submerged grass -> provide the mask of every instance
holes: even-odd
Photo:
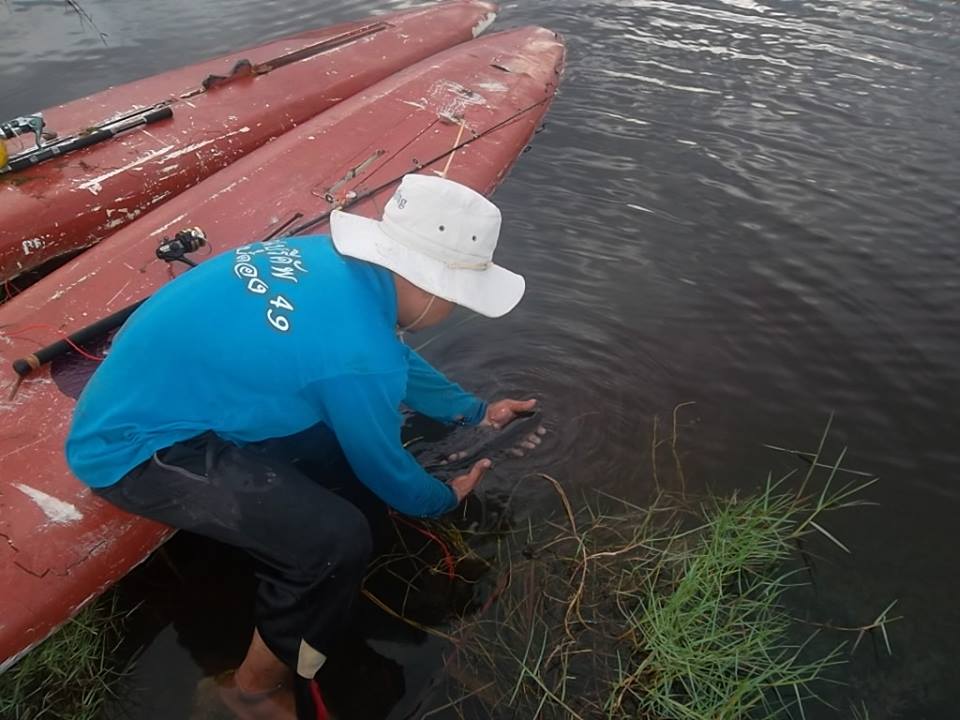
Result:
[[[802,711],[802,701],[812,695],[810,685],[827,667],[839,661],[839,648],[813,659],[804,659],[804,644],[791,641],[791,619],[782,606],[783,594],[798,581],[798,572],[782,567],[794,552],[800,518],[810,508],[797,504],[794,496],[767,491],[746,499],[713,500],[702,508],[704,522],[686,537],[685,547],[672,544],[678,537],[669,538],[654,551],[659,555],[656,571],[638,573],[632,568],[613,571],[621,618],[630,636],[625,652],[626,668],[618,667],[605,707],[607,714],[683,720],[701,718],[775,717],[795,705]]]
[[[805,718],[805,707],[831,679],[830,668],[845,662],[846,643],[820,635],[842,631],[877,632],[888,642],[887,625],[896,620],[889,605],[874,622],[852,629],[824,624],[813,632],[788,611],[787,594],[809,580],[811,538],[817,535],[844,552],[848,549],[827,527],[823,517],[838,509],[865,504],[859,497],[876,479],[843,469],[844,452],[831,462],[824,461],[825,432],[816,453],[790,453],[804,460],[806,472],[792,471],[745,495],[691,497],[683,486],[676,495],[660,491],[642,506],[605,495],[575,511],[561,484],[551,476],[539,476],[554,489],[563,517],[498,535],[494,566],[500,572],[477,613],[461,620],[445,635],[453,644],[445,666],[453,681],[445,699],[436,702],[428,716],[556,718],[637,718],[641,720],[734,720],[740,718]]]
[[[105,705],[112,696],[115,682],[123,673],[123,668],[117,668],[116,653],[121,641],[121,630],[126,613],[119,610],[115,594],[109,594],[83,609],[79,614],[22,659],[17,665],[0,675],[0,716],[6,720],[94,720],[100,717]]]

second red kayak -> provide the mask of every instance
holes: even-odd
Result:
[[[91,245],[258,147],[361,90],[422,59],[476,36],[494,20],[496,5],[482,0],[454,0],[447,2],[315,30],[116,87],[42,112],[44,132],[55,131],[57,139],[40,138],[42,148],[33,150],[40,122],[37,116],[0,120],[0,138],[6,137],[7,161],[0,163],[0,284],[59,256]]]

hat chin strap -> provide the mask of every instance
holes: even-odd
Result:
[[[415,327],[424,319],[431,309],[437,297],[436,295],[431,295],[430,299],[427,305],[414,321],[406,325],[399,327],[398,334],[401,335],[411,330]]]

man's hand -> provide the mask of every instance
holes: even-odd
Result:
[[[481,459],[475,463],[467,474],[459,476],[450,481],[449,485],[457,497],[458,502],[462,502],[465,497],[472,492],[485,473],[492,465],[490,459]]]
[[[482,425],[491,427],[498,430],[508,425],[520,415],[534,411],[537,403],[537,399],[520,400],[504,399],[488,405]]]

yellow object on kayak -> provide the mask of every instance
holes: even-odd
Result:
[[[8,154],[5,142],[0,139],[0,168],[4,167],[7,163],[8,158]]]

